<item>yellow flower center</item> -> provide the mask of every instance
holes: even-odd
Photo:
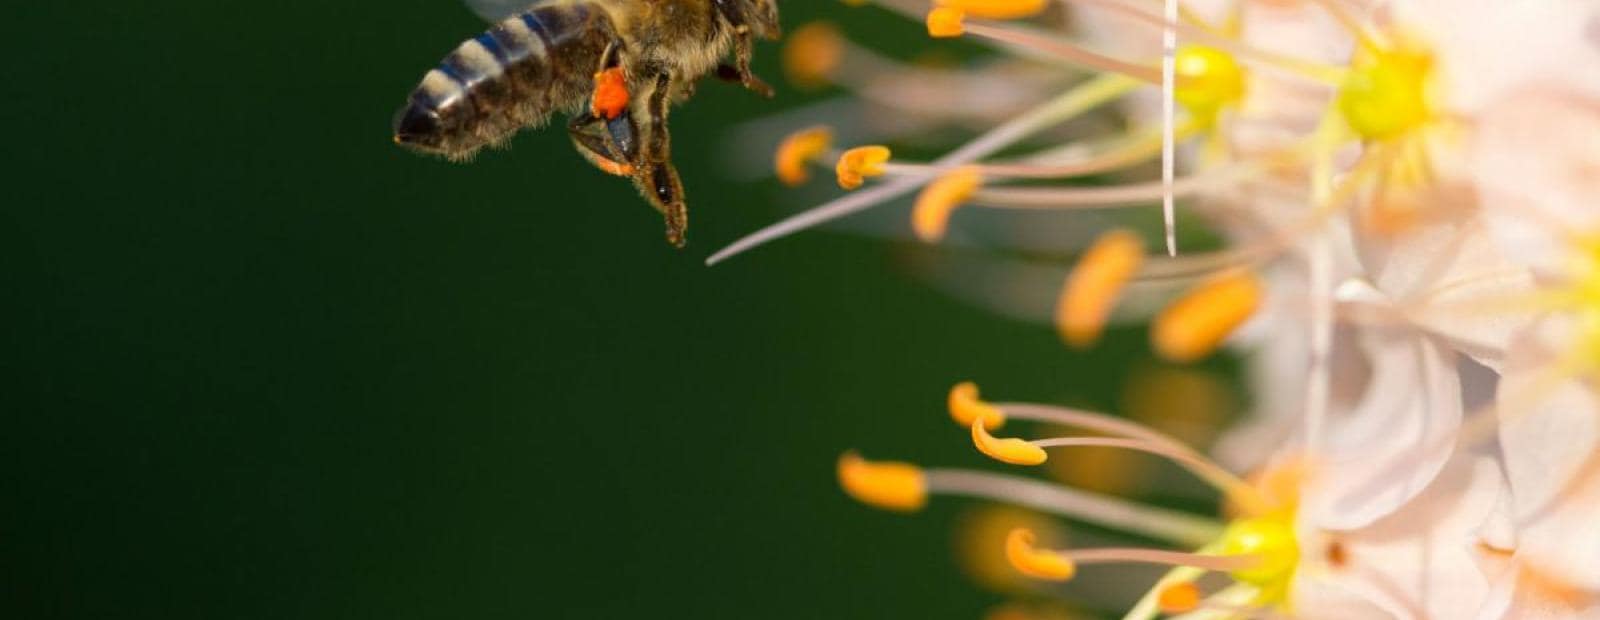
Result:
[[[1255,556],[1261,560],[1249,568],[1232,571],[1230,575],[1239,581],[1256,585],[1262,589],[1262,603],[1282,602],[1299,559],[1299,552],[1293,527],[1293,513],[1283,512],[1267,516],[1238,519],[1229,524],[1220,542],[1219,553],[1224,555]]]
[[[1339,110],[1349,127],[1360,137],[1370,140],[1383,140],[1404,134],[1420,127],[1432,117],[1427,92],[1432,73],[1432,57],[1426,54],[1400,51],[1383,51],[1356,62],[1341,85],[1338,101]]]

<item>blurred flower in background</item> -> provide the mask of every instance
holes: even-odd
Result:
[[[1012,466],[1042,466],[1042,478],[871,461],[851,451],[838,462],[839,483],[853,498],[880,508],[914,512],[938,495],[976,497],[1018,508],[981,508],[963,519],[956,551],[975,581],[1019,600],[994,612],[995,618],[1064,617],[1110,609],[1134,618],[1600,617],[1600,202],[1600,3],[1554,1],[1322,0],[881,0],[873,4],[921,22],[933,39],[967,39],[990,50],[973,62],[898,60],[821,22],[796,28],[783,55],[790,81],[801,86],[841,86],[855,95],[765,121],[743,133],[744,140],[777,145],[776,174],[795,187],[834,179],[847,193],[750,235],[710,258],[714,263],[801,230],[910,197],[912,207],[876,233],[915,239],[906,263],[940,290],[1010,317],[1051,323],[1066,347],[1091,351],[1110,326],[1147,326],[1151,350],[1167,364],[1136,373],[1117,414],[1030,403],[989,403],[967,382],[951,389],[948,411],[982,453]],[[1193,499],[1194,480],[1211,489],[1220,517],[1144,500],[1164,492]],[[1242,399],[1204,360],[1225,349],[1245,361]],[[1029,441],[995,434],[1009,420],[1031,424]],[[946,140],[977,132],[952,149]]]

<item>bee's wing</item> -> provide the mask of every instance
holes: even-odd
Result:
[[[463,0],[470,9],[484,19],[491,22],[496,22],[523,11],[537,2],[537,0]]]

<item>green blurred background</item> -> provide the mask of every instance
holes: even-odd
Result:
[[[1134,332],[1092,357],[1064,352],[1047,328],[1005,321],[950,300],[897,271],[893,243],[825,232],[807,233],[711,269],[700,262],[710,251],[801,206],[774,183],[740,184],[718,169],[727,126],[819,97],[786,89],[772,102],[712,82],[674,116],[675,152],[692,202],[691,246],[678,252],[663,243],[660,222],[625,183],[601,175],[575,156],[560,130],[529,134],[465,167],[414,156],[389,143],[388,119],[426,68],[484,24],[453,0],[268,3],[265,2],[23,2],[9,9],[4,284],[11,298],[3,544],[10,617],[296,618],[759,617],[783,618],[978,617],[1000,597],[969,584],[952,553],[954,500],[911,518],[858,507],[835,488],[832,462],[843,449],[935,463],[980,464],[941,412],[945,389],[956,379],[977,378],[990,393],[1112,406],[1124,371],[1143,356]],[[856,31],[920,41],[916,27],[872,11],[850,14]],[[789,26],[847,11],[835,2],[792,0],[782,5]],[[776,80],[776,45],[763,46],[758,69]]]

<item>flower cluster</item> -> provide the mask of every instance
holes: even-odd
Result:
[[[853,498],[876,507],[913,512],[937,494],[995,499],[1164,543],[1155,547],[1051,548],[1036,527],[1016,527],[1000,543],[1011,570],[1030,579],[1065,582],[1100,564],[1157,564],[1168,568],[1130,607],[1128,617],[1505,618],[1600,617],[1600,3],[1582,0],[880,0],[876,4],[925,23],[930,38],[969,38],[998,52],[985,62],[957,68],[907,65],[850,42],[830,25],[810,24],[791,36],[784,63],[795,84],[837,83],[883,115],[851,127],[814,127],[793,133],[777,150],[777,174],[787,184],[807,183],[813,168],[829,169],[848,194],[742,239],[710,260],[715,262],[790,233],[914,194],[906,229],[922,243],[955,246],[1011,245],[1033,256],[1067,244],[1077,256],[1066,276],[1016,277],[1028,286],[991,287],[992,279],[1026,273],[1032,262],[995,259],[988,274],[943,279],[989,304],[1052,321],[1066,346],[1091,349],[1111,321],[1147,321],[1152,351],[1178,365],[1233,347],[1249,364],[1255,411],[1207,454],[1164,432],[1121,416],[1037,404],[985,402],[971,383],[951,389],[948,411],[982,453],[1006,464],[1030,468],[1082,449],[1126,451],[1167,459],[1216,490],[1226,507],[1224,518],[1191,514],[1032,478],[840,457],[838,481]],[[928,163],[899,159],[886,145],[976,127],[980,135]],[[1060,211],[1070,230],[1032,225],[983,234],[984,211],[1014,218],[1019,212]],[[995,434],[1008,421],[1030,422],[1043,437],[1025,440]],[[1136,225],[1159,212],[1166,252],[1148,250],[1157,229]],[[1215,237],[1210,249],[1189,252],[1191,225]]]

